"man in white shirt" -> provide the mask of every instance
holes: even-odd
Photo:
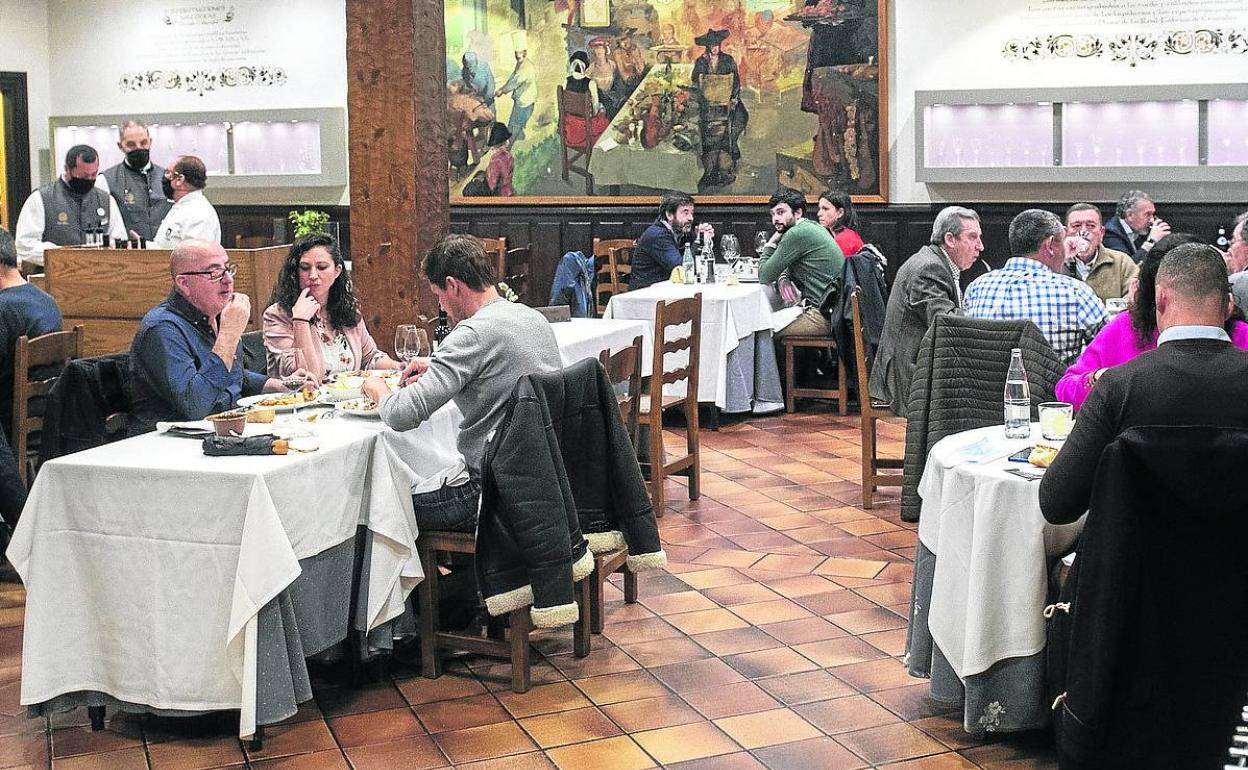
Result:
[[[149,245],[155,248],[171,248],[186,240],[200,240],[221,244],[221,230],[219,220],[214,208],[202,192],[206,184],[206,168],[202,160],[194,156],[179,156],[165,172],[162,182],[163,191],[174,203],[157,230],[156,236]]]
[[[91,146],[76,145],[67,152],[63,174],[52,182],[32,192],[23,205],[16,224],[14,234],[18,258],[40,267],[44,265],[44,251],[59,246],[86,245],[89,238],[106,236],[116,240],[125,240],[127,236],[122,215],[105,186],[95,184],[99,171],[99,155]]]

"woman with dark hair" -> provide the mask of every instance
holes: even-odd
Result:
[[[1129,311],[1120,313],[1102,329],[1056,385],[1057,400],[1069,402],[1078,410],[1104,372],[1109,368],[1123,364],[1142,353],[1156,348],[1158,336],[1156,309],[1156,274],[1164,256],[1178,246],[1189,243],[1205,243],[1201,238],[1185,233],[1172,233],[1159,240],[1147,254],[1140,265],[1136,286]],[[1241,312],[1237,308],[1226,321],[1225,329],[1235,347],[1248,350],[1248,327]]]
[[[268,373],[279,377],[279,353],[293,349],[302,351],[306,369],[321,378],[335,373],[363,369],[401,369],[402,365],[380,350],[369,333],[362,318],[352,284],[336,241],[328,235],[318,234],[301,238],[292,245],[279,274],[270,305],[263,314],[263,333]]]
[[[858,231],[859,223],[850,195],[844,192],[829,189],[821,195],[818,201],[818,222],[831,232],[845,257],[854,254],[862,249],[864,242]]]

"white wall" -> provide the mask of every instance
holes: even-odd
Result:
[[[232,0],[226,3],[191,0],[52,0],[48,10],[48,39],[53,51],[78,51],[84,55],[51,58],[51,116],[134,115],[149,119],[168,113],[346,107],[346,51],[345,0]],[[215,189],[210,182],[207,193],[216,203],[284,203],[291,200],[323,204],[347,203],[347,186],[309,188]],[[240,69],[264,74],[244,81],[236,77]],[[199,73],[208,73],[200,88],[186,87]],[[336,149],[345,157],[347,148],[345,135]],[[152,73],[156,74],[163,86],[151,87]]]
[[[1144,86],[1162,84],[1241,83],[1248,81],[1248,55],[1162,56],[1134,67],[1104,58],[1009,61],[1001,52],[1010,38],[1024,38],[1047,32],[1105,33],[1183,29],[1203,26],[1192,19],[1194,9],[1204,8],[1204,22],[1222,27],[1248,28],[1248,1],[1239,0],[1064,0],[1066,7],[1081,6],[1081,18],[1064,18],[1047,10],[1059,7],[1054,0],[890,0],[890,200],[902,203],[949,201],[1114,200],[1127,184],[931,185],[915,181],[915,127],[914,94],[916,90],[1098,86]],[[1243,185],[1168,184],[1156,179],[1140,179],[1140,184],[1160,199],[1244,201]]]
[[[0,30],[4,41],[0,48],[0,71],[27,72],[29,123],[31,143],[31,179],[33,188],[41,184],[39,160],[41,151],[47,151],[49,143],[48,124],[51,103],[49,65],[48,0],[1,0],[0,5]]]

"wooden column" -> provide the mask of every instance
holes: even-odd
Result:
[[[392,352],[395,325],[416,322],[419,315],[435,318],[438,304],[418,271],[426,251],[449,231],[448,170],[446,160],[446,82],[444,6],[440,0],[346,0],[351,236],[354,278],[367,325],[381,348]]]

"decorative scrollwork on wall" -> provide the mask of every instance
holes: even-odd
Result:
[[[174,70],[154,70],[124,73],[119,79],[119,87],[124,92],[139,91],[177,90],[193,93],[200,96],[224,88],[255,87],[271,87],[284,85],[287,80],[286,72],[282,67],[262,66],[240,66],[216,69]]]
[[[1105,58],[1134,67],[1140,63],[1156,61],[1163,56],[1215,55],[1242,54],[1248,53],[1248,32],[1240,29],[1212,29],[1202,28],[1158,33],[1137,33],[1106,35],[1065,33],[1010,39],[1003,45],[1001,53],[1005,59],[1012,61],[1031,61],[1051,59],[1078,59]]]

